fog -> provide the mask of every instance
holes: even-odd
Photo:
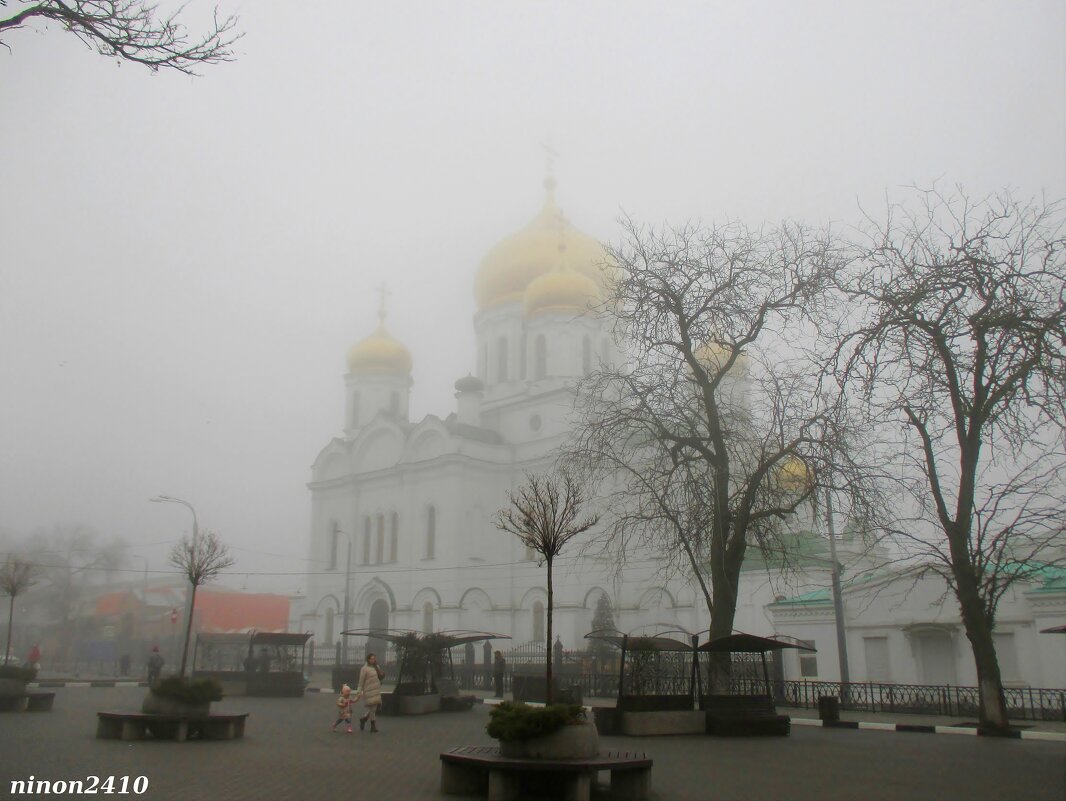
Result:
[[[388,328],[413,354],[412,419],[454,411],[453,381],[474,369],[473,278],[480,260],[496,241],[524,225],[541,208],[546,142],[556,151],[557,201],[577,228],[608,242],[617,237],[620,213],[653,222],[738,218],[750,223],[788,218],[845,226],[899,185],[938,181],[979,194],[1009,185],[1020,195],[1066,195],[1066,6],[1059,2],[941,3],[483,3],[221,2],[221,11],[241,16],[237,58],[192,78],[102,58],[57,27],[7,32],[0,58],[0,533],[14,539],[59,524],[82,524],[123,539],[157,571],[166,571],[165,551],[192,526],[187,509],[147,501],[160,493],[191,501],[203,527],[218,531],[238,559],[225,584],[295,593],[307,567],[310,463],[343,424],[345,354],[376,326],[377,285],[388,284]],[[210,3],[192,2],[185,15],[194,32],[210,14]]]

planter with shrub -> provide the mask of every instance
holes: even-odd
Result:
[[[492,708],[486,732],[499,741],[501,756],[540,759],[587,759],[599,754],[596,724],[588,720],[583,706],[572,704],[559,704],[542,707],[533,707],[520,703],[504,702]]]
[[[0,696],[20,695],[25,693],[27,683],[34,680],[37,674],[36,669],[11,665],[2,665],[0,669]]]
[[[176,715],[202,717],[209,715],[211,702],[222,700],[223,695],[220,683],[213,679],[185,679],[175,676],[158,680],[150,689],[142,705],[142,712],[149,714]]]

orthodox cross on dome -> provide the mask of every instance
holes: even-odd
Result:
[[[556,185],[556,181],[554,175],[554,163],[559,154],[548,142],[542,141],[540,144],[545,153],[546,165],[546,177],[544,183],[545,188],[549,193],[553,193]]]
[[[383,281],[376,289],[376,291],[379,295],[379,303],[378,316],[380,322],[383,326],[386,314],[386,297],[392,294],[387,288],[386,284]]]

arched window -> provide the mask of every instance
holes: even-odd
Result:
[[[399,410],[399,393],[395,391],[390,392],[389,407],[389,414],[392,416],[396,416]]]
[[[430,505],[427,511],[426,542],[425,559],[431,559],[435,558],[435,544],[436,522],[436,510],[434,506]]]
[[[335,614],[332,607],[327,607],[325,614],[325,631],[324,642],[332,645],[334,641],[334,620]]]
[[[431,633],[433,630],[433,618],[434,614],[433,610],[433,606],[431,602],[428,601],[423,604],[423,624],[422,622],[423,633]]]
[[[352,396],[350,419],[350,427],[354,428],[358,426],[359,418],[360,394],[359,392],[355,392]]]
[[[390,562],[397,562],[398,540],[398,512],[391,512],[390,521],[389,559]]]
[[[499,337],[497,344],[498,374],[497,379],[500,383],[508,380],[508,358],[507,341],[505,337]]]
[[[582,373],[586,376],[590,374],[592,369],[591,362],[592,355],[591,340],[589,336],[585,335],[582,340]]]
[[[362,564],[369,564],[370,560],[371,523],[370,515],[364,518],[364,532],[362,556]]]
[[[606,366],[610,363],[610,345],[608,339],[602,339],[600,346],[600,359],[603,365]]]
[[[384,560],[385,525],[385,518],[383,514],[378,514],[377,519],[376,556],[375,562],[379,564]]]
[[[534,603],[532,614],[533,642],[545,642],[545,626],[544,605],[539,600]]]
[[[519,356],[520,362],[520,379],[524,381],[527,377],[527,337],[524,331],[521,335]]]
[[[480,362],[480,376],[484,382],[488,382],[488,344],[483,344]]]
[[[547,362],[546,341],[544,335],[538,335],[535,341],[534,366],[534,380],[544,379],[547,375]]]

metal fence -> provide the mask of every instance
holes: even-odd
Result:
[[[977,687],[942,685],[909,685],[878,683],[852,683],[801,681],[771,681],[769,690],[778,705],[815,709],[821,696],[837,696],[842,710],[928,714],[951,716],[977,716],[979,712],[979,691]],[[1017,720],[1066,720],[1066,689],[1019,688],[1005,688],[1008,717]],[[767,693],[767,685],[763,679],[733,679],[730,691],[745,694]]]

